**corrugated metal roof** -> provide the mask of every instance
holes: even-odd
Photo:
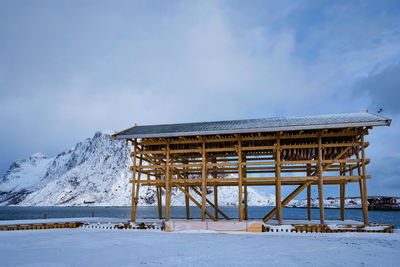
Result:
[[[347,114],[338,114],[296,117],[279,117],[259,119],[237,120],[204,122],[172,124],[136,126],[115,134],[114,137],[118,139],[133,138],[162,137],[220,134],[237,133],[266,132],[290,130],[317,129],[350,127],[373,126],[389,126],[392,120],[381,116],[369,113],[349,113]]]

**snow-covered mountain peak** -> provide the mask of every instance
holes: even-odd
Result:
[[[43,153],[39,152],[32,154],[29,158],[29,160],[33,161],[43,159],[47,158],[46,157]]]
[[[114,134],[115,132],[114,130],[108,129],[102,129],[104,130],[97,131],[96,134],[99,133],[105,135],[110,135],[110,136]]]
[[[4,177],[0,181],[0,205],[11,205],[9,204],[51,206],[56,205],[71,206],[84,205],[119,206],[128,206],[131,202],[131,185],[128,181],[133,177],[129,167],[133,164],[130,155],[132,147],[129,143],[122,140],[112,140],[111,135],[115,132],[106,130],[96,132],[93,137],[78,143],[72,148],[64,151],[52,158],[46,158],[42,153],[36,153],[24,160],[16,161],[12,164]],[[228,187],[219,190],[219,205],[235,205],[238,198],[238,187]],[[274,195],[266,196],[249,187],[249,205],[274,205]],[[155,188],[151,187],[143,187],[140,191],[139,205],[156,205]],[[185,201],[182,193],[174,189],[172,199],[172,205],[184,205]],[[210,196],[212,196],[212,190],[209,190]]]

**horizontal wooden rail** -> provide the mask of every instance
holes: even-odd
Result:
[[[233,142],[237,141],[238,137],[225,137],[222,135],[217,138],[199,138],[187,137],[182,140],[168,140],[169,145],[180,144],[201,144],[203,140],[207,143],[222,142]],[[323,133],[321,138],[332,137],[352,137],[359,136],[360,132],[352,130],[347,132]],[[279,137],[282,139],[287,139],[318,138],[318,133],[305,134],[307,133],[296,133],[294,134],[284,134]],[[276,140],[276,135],[272,134],[267,136],[242,136],[241,139],[243,141],[271,140]],[[165,145],[167,142],[167,140],[163,140],[159,138],[161,140],[155,141],[151,141],[152,138],[145,138],[138,142],[139,145]]]
[[[276,145],[271,145],[269,146],[242,146],[242,151],[247,151],[272,150],[276,149]],[[340,147],[347,147],[360,146],[360,143],[351,143],[346,142],[342,143],[333,143],[331,144],[327,143],[322,145],[323,149],[329,148]],[[318,148],[318,144],[300,144],[298,145],[281,145],[280,148],[282,150],[287,149]],[[233,145],[221,148],[206,148],[206,153],[215,152],[233,152],[238,149]],[[170,150],[169,153],[172,154],[181,154],[196,153],[200,154],[202,149],[198,148],[199,149],[188,149]],[[141,151],[137,151],[137,155],[158,154],[165,154],[167,150],[145,150]],[[363,147],[368,147],[370,143],[365,142]]]

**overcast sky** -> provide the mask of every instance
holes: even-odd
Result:
[[[26,1],[0,0],[0,176],[4,173],[13,161],[39,151],[50,157],[103,129],[122,130],[135,124],[147,124],[322,114],[383,110],[383,115],[393,119],[392,127],[375,127],[366,140],[371,142],[366,155],[373,160],[366,170],[374,176],[367,186],[370,194],[400,194],[400,41],[400,1],[285,1],[250,1]]]

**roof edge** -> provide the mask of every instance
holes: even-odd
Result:
[[[259,132],[271,132],[280,131],[303,130],[322,129],[329,128],[333,129],[334,128],[358,127],[369,126],[390,126],[392,120],[381,116],[379,116],[385,119],[385,121],[364,122],[350,123],[330,124],[308,125],[276,127],[266,128],[261,127],[257,128],[240,129],[232,130],[205,131],[187,132],[162,133],[154,134],[127,135],[119,135],[115,134],[115,139],[145,138],[164,137],[187,136],[203,135],[226,134],[244,133]]]

